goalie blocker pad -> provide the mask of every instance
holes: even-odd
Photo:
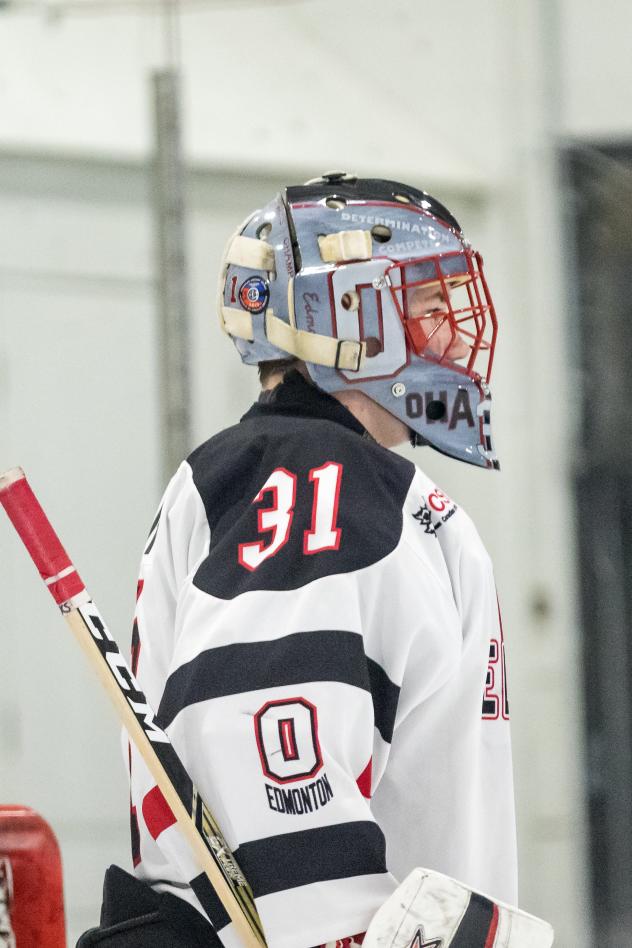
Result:
[[[378,911],[371,922],[362,948],[467,948],[549,948],[553,943],[553,929],[547,922],[504,903],[495,901],[440,873],[417,867],[404,881]]]
[[[28,807],[16,805],[0,805],[0,946],[12,947],[33,946],[44,948],[66,948],[66,940],[61,857],[58,844],[52,829],[41,816]]]

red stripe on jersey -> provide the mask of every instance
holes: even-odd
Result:
[[[136,807],[131,806],[130,811],[130,822],[131,844],[132,861],[135,869],[141,862],[140,845],[140,835],[139,831]]]
[[[498,905],[494,903],[493,908],[493,913],[487,937],[485,943],[484,948],[493,948],[495,938],[498,926],[499,914]]]
[[[361,793],[365,798],[370,799],[371,795],[372,767],[372,757],[368,763],[362,774],[358,777],[356,782]]]
[[[141,645],[137,618],[134,618],[132,631],[131,648],[131,669],[133,674],[137,676]]]
[[[135,676],[137,673],[141,647],[138,623],[137,617],[135,617],[133,623],[131,647],[131,666],[132,672]],[[139,579],[137,584],[136,601],[138,602],[144,586],[144,579]]]
[[[175,823],[176,819],[172,812],[159,787],[157,785],[145,795],[142,804],[142,811],[144,820],[148,830],[153,839],[156,840],[161,833]]]

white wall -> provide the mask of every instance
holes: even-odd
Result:
[[[560,46],[560,118],[563,132],[571,136],[592,139],[624,139],[629,141],[632,134],[632,60],[630,54],[630,6],[623,0],[610,0],[604,5],[591,3],[587,0],[560,0],[556,28]]]
[[[150,264],[151,233],[144,199],[144,175],[137,171],[135,182],[109,167],[70,167],[51,160],[0,158],[0,346],[3,374],[0,401],[0,468],[23,465],[79,568],[127,650],[134,602],[134,573],[158,492],[159,452],[153,329],[153,282]],[[0,529],[2,564],[0,611],[3,659],[0,665],[0,800],[33,806],[50,821],[62,845],[71,933],[93,921],[104,864],[128,853],[127,798],[115,722],[109,705],[14,536]]]
[[[186,12],[182,19],[186,151],[192,166],[190,236],[193,331],[194,433],[199,440],[240,415],[255,389],[254,373],[241,366],[215,325],[213,306],[216,264],[224,237],[241,217],[285,179],[301,180],[331,166],[387,174],[434,190],[461,217],[471,238],[483,250],[502,323],[493,387],[502,472],[491,476],[422,451],[415,456],[473,515],[494,557],[508,640],[524,906],[555,921],[560,946],[589,945],[586,892],[573,535],[570,484],[575,417],[568,366],[569,333],[560,260],[558,198],[553,149],[560,135],[630,135],[632,114],[626,105],[632,72],[625,49],[631,15],[619,0],[604,13],[580,0],[483,0],[479,3],[357,0],[317,0],[301,6]],[[31,13],[5,13],[0,25],[0,193],[4,222],[0,238],[0,467],[26,463],[113,626],[128,629],[138,551],[158,492],[156,380],[153,363],[151,226],[141,165],[152,147],[148,71],[162,61],[161,25],[156,17],[107,13],[44,21]],[[0,548],[9,568],[2,635],[13,643],[1,671],[0,798],[37,803],[63,837],[74,928],[96,917],[97,883],[110,841],[117,851],[126,845],[126,803],[111,719],[95,687],[64,698],[63,684],[83,671],[42,591],[36,600],[36,581],[0,529]],[[26,675],[30,643],[36,640],[64,656],[55,662],[60,691],[50,701],[44,668]],[[95,733],[105,749],[92,777],[76,752]],[[37,733],[42,715],[64,740],[61,750]],[[71,767],[76,794],[55,783]],[[89,827],[108,841],[104,849],[85,841]],[[64,404],[63,418],[50,425],[51,402]],[[28,623],[17,607],[23,593],[29,602]],[[79,162],[58,163],[54,155],[77,156]],[[105,498],[115,498],[116,523]],[[18,644],[5,630],[20,627]],[[41,783],[42,769],[56,777]]]
[[[182,55],[186,65],[185,104],[188,121],[187,149],[192,160],[265,169],[291,169],[315,162],[399,173],[423,166],[426,176],[459,184],[486,184],[485,165],[494,158],[498,126],[488,100],[494,93],[494,58],[488,54],[486,30],[494,31],[494,1],[473,7],[455,2],[427,9],[421,23],[416,5],[408,0],[391,0],[387,24],[375,25],[381,5],[353,0],[334,8],[330,0],[316,0],[303,6],[208,9],[193,8],[182,16]],[[132,156],[145,156],[150,145],[152,124],[147,101],[148,70],[164,62],[163,26],[158,16],[130,14],[86,14],[44,20],[30,12],[16,12],[4,21],[10,28],[0,33],[0,105],[4,118],[0,136],[6,145]],[[459,47],[464,53],[478,37],[483,41],[475,72],[465,83],[461,68],[450,68],[445,56]],[[462,145],[462,124],[491,136],[490,146]],[[444,35],[450,7],[459,11],[460,28],[447,42]],[[476,99],[475,115],[464,106]]]

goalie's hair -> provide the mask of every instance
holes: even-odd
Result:
[[[299,360],[291,355],[286,358],[266,361],[258,363],[258,369],[260,382],[262,386],[266,385],[273,375],[280,373],[284,375],[298,364]]]

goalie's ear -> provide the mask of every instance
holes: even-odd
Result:
[[[363,943],[363,948],[459,948],[549,948],[553,943],[554,933],[552,927],[545,921],[499,901],[495,901],[440,873],[417,867],[404,881],[378,911],[372,920]]]

